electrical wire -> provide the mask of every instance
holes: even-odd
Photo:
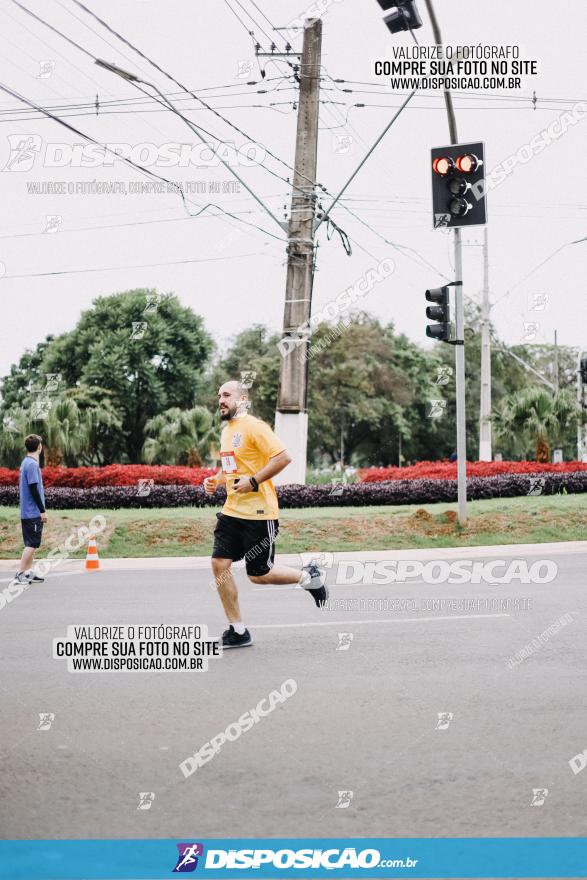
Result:
[[[37,277],[58,276],[109,271],[117,271],[141,268],[150,268],[162,266],[214,262],[260,256],[265,256],[265,252],[247,253],[228,257],[217,257],[194,259],[187,259],[145,264],[139,264],[127,266],[93,267],[75,270],[62,270],[46,272],[17,274],[15,275],[5,275],[4,278],[9,279],[17,279]]]

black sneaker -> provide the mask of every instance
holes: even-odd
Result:
[[[232,625],[230,625],[229,629],[224,632],[222,636],[222,641],[223,649],[230,648],[236,648],[245,647],[253,644],[252,638],[247,628],[242,635],[237,633]]]
[[[43,583],[45,579],[39,576],[35,573],[31,571],[25,575],[29,584],[39,583]]]
[[[329,592],[326,583],[326,570],[320,569],[314,561],[313,561],[303,567],[303,571],[307,573],[309,577],[306,582],[301,585],[303,589],[307,590],[312,596],[318,608],[324,608],[329,596]]]

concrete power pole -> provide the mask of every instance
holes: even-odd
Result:
[[[484,232],[483,252],[484,262],[484,280],[482,304],[481,345],[481,373],[480,406],[479,461],[492,461],[492,455],[491,398],[492,394],[491,379],[491,350],[490,327],[489,280],[488,237],[488,231],[486,226]]]
[[[309,18],[305,20],[300,72],[300,86],[293,187],[288,233],[286,294],[285,301],[283,335],[280,346],[281,355],[280,384],[275,425],[276,432],[292,456],[293,462],[278,475],[277,483],[305,483],[308,420],[307,403],[309,334],[306,330],[311,310],[314,263],[315,182],[316,178],[322,26],[322,20]]]

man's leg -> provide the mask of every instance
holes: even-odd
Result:
[[[212,566],[217,588],[228,622],[233,623],[241,620],[237,588],[231,571],[232,559],[218,558],[212,557]]]
[[[326,573],[313,562],[298,569],[283,565],[274,565],[275,549],[275,543],[279,530],[278,520],[257,521],[252,525],[245,556],[247,572],[250,581],[257,584],[266,584],[279,585],[296,584],[309,592],[318,607],[324,607],[325,603],[328,598],[328,590],[326,586]]]
[[[304,569],[295,569],[291,567],[283,565],[274,565],[266,574],[260,575],[249,575],[249,579],[254,583],[279,585],[294,584],[300,583]]]
[[[26,546],[23,551],[19,567],[19,573],[27,571],[31,568],[34,560],[35,552],[35,548]]]

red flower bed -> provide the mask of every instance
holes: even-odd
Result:
[[[364,468],[357,470],[360,482],[381,482],[391,480],[422,479],[453,480],[457,478],[457,464],[446,460],[433,462],[424,461],[411,466],[399,467]],[[561,464],[544,464],[533,461],[504,461],[502,462],[467,462],[467,475],[471,477],[490,477],[504,474],[553,473],[566,473],[587,470],[587,463],[574,462],[565,462]]]
[[[83,467],[77,468],[55,467],[47,467],[43,469],[43,482],[46,487],[57,487],[82,489],[103,486],[112,487],[137,485],[139,480],[153,479],[155,485],[200,485],[206,477],[216,472],[216,469],[172,466],[123,465],[116,464],[103,467]],[[18,470],[0,469],[0,486],[18,485]]]

